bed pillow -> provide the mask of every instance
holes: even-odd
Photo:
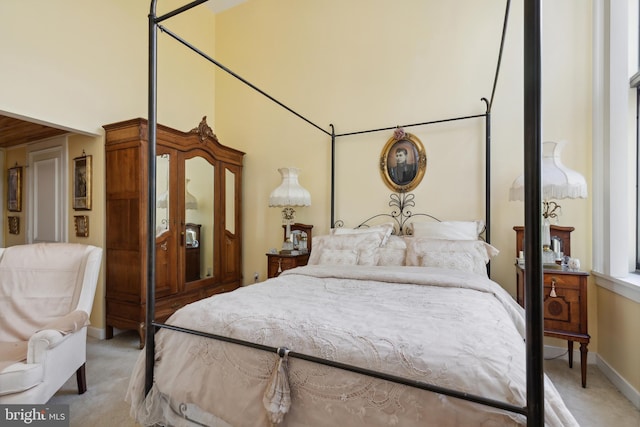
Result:
[[[458,240],[430,239],[411,237],[406,237],[407,253],[405,263],[409,266],[440,267],[476,273],[486,275],[486,265],[492,257],[500,253],[497,249],[483,241],[477,240]]]
[[[391,235],[384,246],[374,249],[377,253],[377,261],[376,265],[385,266],[401,266],[405,265],[406,250],[407,246],[403,237]]]
[[[484,222],[480,220],[475,221],[453,221],[431,222],[415,222],[411,224],[412,235],[415,237],[452,240],[478,240],[478,236],[484,230]]]
[[[369,227],[353,228],[335,228],[330,231],[332,235],[364,234],[371,233],[379,235],[382,237],[382,241],[381,245],[385,245],[387,240],[394,230],[394,226],[392,222]]]
[[[319,264],[326,265],[356,265],[358,260],[358,251],[351,249],[325,249],[320,253],[319,258]]]
[[[333,255],[326,255],[323,259],[323,253],[327,250],[331,254],[331,251],[340,250],[349,250],[357,252],[357,264],[362,265],[376,265],[377,262],[375,249],[381,247],[383,237],[380,233],[353,233],[355,234],[328,235],[313,237],[313,241],[312,250],[307,264],[314,265],[322,264],[322,261]]]

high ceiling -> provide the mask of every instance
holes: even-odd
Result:
[[[69,133],[68,130],[59,129],[2,115],[0,115],[0,148],[23,144],[57,136]]]
[[[23,120],[7,116],[0,114],[0,148],[4,148],[28,143],[69,133],[69,131]],[[247,0],[216,0],[207,2],[208,7],[216,13],[219,13],[223,11],[236,6]]]

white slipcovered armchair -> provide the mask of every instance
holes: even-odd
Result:
[[[102,249],[91,245],[67,243],[39,243],[0,248],[0,404],[45,404],[76,371],[79,394],[86,392],[85,368],[86,356],[86,328],[93,303],[102,257]]]

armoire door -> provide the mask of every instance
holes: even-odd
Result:
[[[176,175],[178,158],[177,152],[158,145],[156,164],[156,243],[155,247],[156,257],[156,297],[160,298],[176,294],[180,291],[180,281],[178,277],[179,266],[177,253],[179,241],[178,237],[180,232],[177,219],[178,208],[177,204],[178,198],[176,180],[171,177]]]

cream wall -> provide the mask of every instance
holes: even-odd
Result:
[[[92,186],[92,209],[88,211],[75,211],[71,210],[69,215],[68,230],[68,242],[89,244],[104,248],[105,236],[105,188],[100,177],[104,177],[104,150],[101,139],[97,137],[78,135],[72,135],[68,138],[70,167],[68,177],[68,194],[73,195],[73,166],[71,160],[84,154],[92,156],[92,175],[94,179],[93,184],[100,183]],[[91,315],[91,322],[94,328],[104,328],[105,309],[104,304],[104,277],[105,261],[103,252],[102,270]],[[89,225],[89,237],[76,237],[74,215],[87,215]],[[72,205],[73,199],[68,201]]]
[[[463,2],[405,1],[391,7],[384,1],[338,1],[310,2],[265,0],[245,3],[217,16],[216,51],[220,62],[329,132],[334,123],[336,134],[481,113],[486,110],[480,99],[491,96],[504,13],[504,1]],[[312,193],[312,207],[298,209],[298,221],[315,224],[314,234],[329,231],[330,137],[220,71],[217,76],[216,107],[217,129],[223,140],[247,151],[245,174],[245,232],[250,236],[266,235],[263,244],[245,245],[244,261],[246,277],[258,270],[264,278],[267,248],[281,245],[280,210],[267,207],[269,193],[279,183],[278,167],[299,166],[301,183]],[[563,162],[591,179],[591,44],[591,3],[575,0],[544,5],[543,139],[568,141]],[[523,224],[523,202],[508,202],[508,190],[513,180],[523,172],[522,4],[512,4],[501,72],[492,109],[492,243],[502,251],[492,264],[492,277],[515,294],[515,235],[512,226]],[[416,212],[428,212],[442,219],[472,219],[484,217],[482,146],[485,128],[481,119],[464,122],[406,129],[421,138],[429,158],[425,177],[416,191]],[[388,212],[388,193],[377,168],[381,152],[392,131],[337,139],[337,165],[336,218],[353,225],[375,213]],[[573,255],[580,258],[585,269],[590,269],[591,218],[588,200],[562,201],[563,211],[559,224],[574,226]]]
[[[0,37],[3,56],[7,59],[0,71],[3,97],[0,101],[0,110],[89,134],[102,135],[102,125],[135,117],[147,117],[148,24],[149,2],[122,0],[101,1],[97,0],[66,0],[54,2],[27,0],[18,2],[1,2],[0,7]],[[206,63],[167,37],[159,35],[158,87],[158,118],[163,124],[185,130],[192,128],[199,122],[199,115],[213,115],[213,89],[212,72]],[[198,45],[209,54],[213,53],[214,16],[205,5],[165,24],[170,29],[180,32],[184,38]],[[157,16],[185,3],[179,0],[163,0],[158,2]],[[190,78],[183,78],[187,70]]]
[[[93,207],[91,211],[74,212],[69,199],[69,241],[79,241],[104,247],[104,139],[102,125],[137,117],[147,117],[148,24],[149,2],[124,0],[66,0],[54,2],[27,0],[18,2],[0,2],[0,51],[5,59],[0,70],[0,112],[69,129],[69,163],[84,151],[93,156]],[[166,36],[158,34],[158,121],[184,131],[197,126],[203,115],[214,116],[214,72],[206,62]],[[205,6],[201,6],[164,25],[212,56],[215,29],[214,14]],[[99,280],[91,319],[92,327],[99,331],[104,330],[104,267]],[[73,214],[89,215],[90,236],[82,239],[74,235]],[[26,164],[26,151],[23,146],[6,151],[4,170],[11,164]],[[181,0],[160,0],[157,11],[158,16],[184,4]],[[10,235],[3,229],[6,245],[25,243],[26,234]],[[23,229],[26,212],[20,214]]]
[[[601,287],[597,287],[597,296],[600,326],[599,331],[601,335],[598,349],[599,355],[605,363],[605,368],[613,370],[616,376],[621,377],[622,381],[617,383],[618,387],[626,391],[633,387],[636,396],[635,401],[630,397],[636,406],[640,406],[640,375],[638,349],[640,345],[640,335],[637,331],[637,326],[640,321],[640,304]],[[633,392],[624,394],[628,397],[634,394]]]

